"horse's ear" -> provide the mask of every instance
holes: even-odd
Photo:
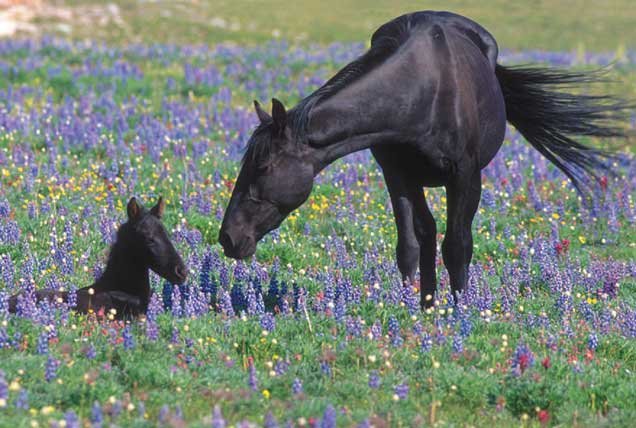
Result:
[[[285,108],[283,104],[277,98],[272,98],[272,117],[275,129],[276,132],[282,133],[287,125],[287,113]]]
[[[159,198],[155,206],[152,207],[150,211],[152,215],[160,219],[164,216],[163,215],[165,208],[165,202],[162,197],[159,197]]]
[[[271,122],[272,118],[268,113],[263,110],[258,102],[259,101],[254,100],[254,105],[257,115],[259,119],[262,124]]]
[[[129,201],[127,205],[127,211],[128,219],[132,221],[133,221],[139,218],[142,212],[143,207],[138,203],[135,197],[132,197]]]

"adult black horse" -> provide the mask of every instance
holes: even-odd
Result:
[[[451,288],[455,294],[466,286],[473,247],[471,224],[480,200],[481,186],[480,172],[492,159],[503,144],[506,120],[512,123],[536,149],[565,173],[580,191],[588,190],[597,169],[608,169],[607,154],[572,140],[573,136],[622,137],[624,133],[612,123],[617,119],[622,119],[629,106],[612,98],[564,93],[559,88],[595,81],[595,75],[557,71],[543,68],[504,67],[497,64],[498,48],[494,37],[477,23],[453,13],[424,11],[403,15],[383,25],[373,34],[370,49],[288,112],[279,100],[273,99],[271,116],[254,103],[261,123],[252,136],[218,237],[227,256],[240,259],[252,256],[257,242],[268,232],[278,227],[284,218],[308,198],[316,175],[330,163],[352,152],[369,148],[382,169],[393,206],[398,233],[397,264],[404,279],[413,280],[419,262],[422,306],[430,305],[435,292],[436,225],[422,192],[422,187],[445,186],[447,193],[447,226],[442,248],[443,259],[449,273]]]

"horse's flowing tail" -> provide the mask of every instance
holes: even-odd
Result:
[[[496,74],[504,97],[508,121],[544,156],[560,169],[568,177],[579,192],[584,195],[589,191],[594,180],[600,179],[598,173],[611,174],[611,161],[613,157],[612,152],[589,147],[572,138],[578,136],[611,137],[627,137],[626,129],[620,127],[620,123],[628,118],[629,110],[634,107],[619,99],[609,96],[583,95],[566,92],[559,89],[572,89],[584,84],[598,82],[602,72],[580,73],[534,67],[506,67],[496,64]]]

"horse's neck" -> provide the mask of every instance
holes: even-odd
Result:
[[[101,276],[93,286],[96,292],[105,291],[120,291],[135,295],[145,299],[149,297],[150,290],[148,269],[147,266],[142,265],[133,257],[115,244],[112,250],[105,270]]]
[[[316,104],[310,113],[306,130],[308,143],[314,149],[312,155],[317,161],[316,173],[334,161],[354,152],[370,148],[374,146],[392,143],[410,143],[412,137],[407,134],[408,129],[396,121],[391,119],[383,107],[372,108],[364,107],[373,104],[368,99],[368,94],[375,92],[362,87],[356,89],[357,95],[347,88],[331,97]]]

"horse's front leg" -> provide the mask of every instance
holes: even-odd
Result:
[[[402,173],[385,168],[384,173],[385,180],[391,199],[397,230],[397,239],[396,256],[398,268],[402,276],[403,281],[412,284],[415,278],[420,258],[420,245],[416,233],[414,225],[414,206],[412,200],[412,194],[411,187]]]
[[[473,247],[473,241],[471,228],[473,219],[479,204],[481,192],[481,178],[479,168],[469,175],[456,177],[446,186],[447,194],[447,223],[446,234],[442,246],[443,259],[449,274],[451,289],[456,300],[460,293],[465,289],[468,279],[469,265],[472,259]]]

